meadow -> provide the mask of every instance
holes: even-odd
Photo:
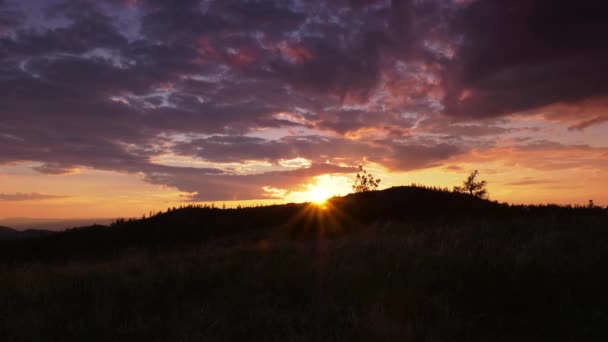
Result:
[[[111,227],[86,227],[47,237],[9,242],[0,245],[0,333],[3,341],[320,341],[603,341],[608,338],[608,210],[601,208],[546,206],[511,206],[443,191],[411,187],[402,187],[332,199],[324,206],[305,204],[224,210],[192,207],[173,210],[142,220],[118,222]]]

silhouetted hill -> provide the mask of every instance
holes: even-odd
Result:
[[[109,218],[42,218],[20,217],[8,218],[0,219],[0,226],[10,227],[14,229],[22,231],[30,229],[33,230],[42,230],[61,231],[69,228],[87,226],[96,224],[101,225],[108,225],[115,219]]]
[[[18,233],[19,232],[15,230],[7,227],[0,226],[0,240],[9,239],[13,239]]]
[[[418,187],[404,187],[394,187],[380,191],[374,191],[352,194],[342,197],[332,199],[331,203],[336,207],[354,216],[359,220],[407,220],[416,219],[431,220],[443,218],[452,220],[473,217],[478,218],[490,215],[508,206],[464,194]]]
[[[10,240],[25,239],[42,237],[50,235],[54,233],[54,232],[46,230],[29,229],[27,230],[21,231],[14,229],[6,227],[0,226],[0,240]]]
[[[306,203],[232,209],[223,209],[193,206],[168,211],[145,219],[125,221],[119,220],[110,226],[97,225],[72,229],[48,236],[6,243],[0,254],[0,258],[40,258],[49,259],[100,257],[125,249],[136,248],[159,249],[172,248],[177,245],[199,243],[220,238],[230,241],[240,241],[260,238],[269,234],[287,234],[293,238],[302,239],[317,238],[321,236],[335,236],[366,228],[372,223],[399,221],[414,223],[418,226],[425,224],[452,224],[465,222],[535,220],[543,223],[560,222],[579,229],[584,229],[582,217],[608,223],[606,210],[598,208],[593,209],[552,206],[511,206],[474,197],[464,194],[419,187],[391,187],[385,190],[360,193],[329,199],[324,207]]]
[[[171,341],[194,340],[217,341],[560,341],[608,341],[608,269],[604,266],[608,256],[608,210],[601,208],[558,206],[511,206],[447,191],[416,187],[399,187],[330,199],[326,205],[292,204],[227,210],[193,206],[167,211],[142,220],[118,221],[111,225],[82,227],[44,237],[0,242],[0,334],[4,341]]]

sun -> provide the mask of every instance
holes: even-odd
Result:
[[[317,185],[317,186],[313,188],[309,191],[308,196],[309,201],[310,201],[317,204],[321,204],[325,203],[327,199],[331,197],[331,193],[326,189],[321,186]]]
[[[300,202],[306,202],[316,204],[322,208],[329,198],[346,194],[351,187],[352,180],[346,177],[339,175],[334,175],[326,174],[324,175],[316,176],[312,178],[310,183],[306,184],[300,184],[301,188],[301,191],[294,191],[287,194],[286,199],[287,201]]]

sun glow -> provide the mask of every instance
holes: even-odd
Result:
[[[311,189],[308,196],[310,201],[317,204],[321,204],[325,203],[327,199],[331,197],[332,195],[328,190],[320,185],[315,186],[317,187]]]
[[[302,191],[293,191],[286,195],[285,200],[289,202],[311,202],[317,204],[324,204],[326,200],[334,196],[342,196],[347,194],[351,188],[352,179],[341,175],[337,175],[325,174],[326,175],[315,176],[309,184],[302,184]]]

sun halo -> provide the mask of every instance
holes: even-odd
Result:
[[[323,204],[332,196],[330,192],[326,189],[319,185],[309,191],[309,196],[308,194],[309,201],[318,205],[322,205]]]

